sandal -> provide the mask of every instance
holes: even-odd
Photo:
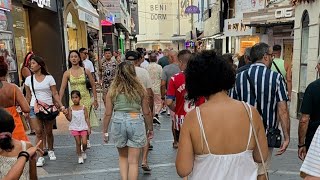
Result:
[[[173,143],[173,148],[176,149],[178,148],[178,143],[176,142]]]
[[[150,174],[151,172],[151,168],[146,164],[141,164],[141,168],[143,169],[144,173]]]

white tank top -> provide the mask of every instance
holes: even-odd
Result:
[[[250,122],[249,136],[246,149],[245,151],[235,154],[216,155],[211,153],[205,133],[203,126],[199,108],[196,107],[197,116],[200,127],[200,132],[204,140],[209,153],[210,154],[199,155],[195,155],[193,170],[189,176],[189,180],[197,180],[201,179],[216,180],[237,180],[241,179],[250,180],[257,180],[257,175],[258,167],[253,158],[252,150],[248,150],[252,133],[252,127]],[[252,112],[250,107],[250,117],[252,117]]]
[[[73,110],[71,106],[72,114],[72,118],[69,126],[69,130],[78,131],[88,130],[88,126],[86,121],[85,118],[84,109],[84,105],[83,108],[80,110]]]

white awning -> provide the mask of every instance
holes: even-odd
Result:
[[[75,8],[78,9],[79,18],[80,20],[85,22],[89,24],[87,25],[98,30],[100,29],[99,15],[96,10],[88,0],[76,0],[77,5],[76,6]]]
[[[182,41],[186,40],[186,35],[179,35],[177,36],[172,36],[171,39],[173,41]]]

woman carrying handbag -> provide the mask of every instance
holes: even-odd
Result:
[[[48,155],[51,160],[57,160],[53,150],[53,145],[54,139],[52,130],[53,128],[54,120],[59,113],[57,108],[54,105],[53,100],[58,103],[61,111],[64,111],[65,109],[60,100],[60,98],[56,88],[56,83],[53,77],[49,73],[46,68],[45,63],[41,57],[36,56],[32,56],[30,62],[30,68],[33,73],[33,75],[26,78],[25,84],[26,86],[26,96],[27,100],[30,104],[31,109],[30,114],[31,121],[31,125],[34,129],[36,134],[36,144],[41,140],[43,141],[45,134],[42,132],[44,127],[47,135],[48,150]],[[41,154],[37,161],[37,166],[41,167],[45,164],[45,160]],[[43,144],[40,145],[41,150],[43,150]]]

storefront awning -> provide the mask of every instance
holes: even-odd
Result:
[[[249,24],[247,24],[247,26],[254,27],[271,27],[283,25],[294,25],[294,21],[292,20],[293,21],[278,22],[255,22],[257,23],[253,22]]]
[[[276,26],[293,24],[295,19],[295,12],[294,8],[291,7],[291,5],[287,5],[283,6],[277,6],[263,9],[259,9],[258,11],[243,13],[243,21],[242,23],[247,26],[256,27],[271,27]]]
[[[158,43],[162,44],[161,43],[167,44],[171,44],[173,42],[171,41],[164,41],[166,40],[162,41],[154,41],[150,40],[152,41],[140,41],[135,44],[160,44]]]
[[[179,35],[175,36],[172,36],[171,39],[173,41],[182,41],[186,40],[186,36],[184,35]]]
[[[204,37],[203,36],[202,40],[209,39],[223,39],[224,37],[223,33],[219,33],[212,36]]]
[[[101,28],[99,28],[100,24],[99,19],[99,15],[96,10],[88,0],[76,0],[77,5],[76,6],[75,8],[78,9],[79,19],[82,21],[86,22],[88,25],[89,26],[98,30]]]

